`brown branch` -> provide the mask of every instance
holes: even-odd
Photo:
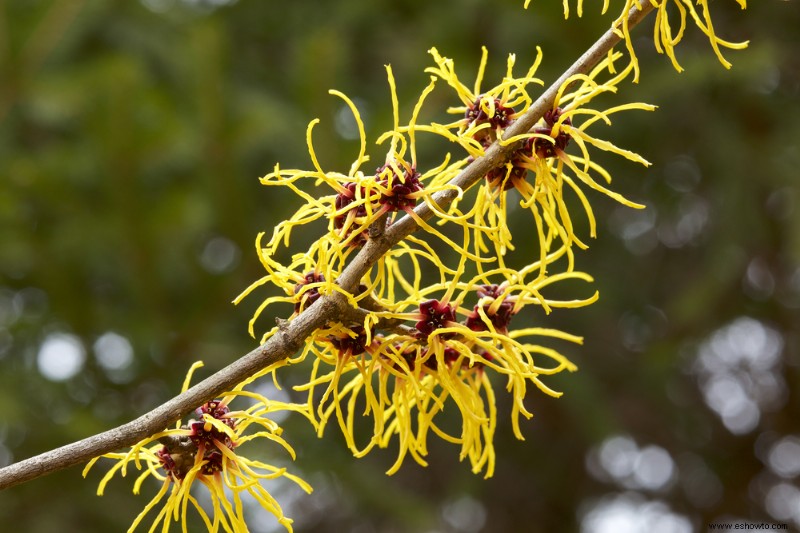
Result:
[[[145,438],[166,428],[204,403],[221,395],[263,368],[293,355],[303,344],[306,338],[316,329],[326,323],[329,318],[337,314],[338,301],[331,297],[320,300],[262,345],[223,369],[139,418],[113,429],[16,463],[0,469],[0,490],[78,464],[83,463],[96,456],[133,445]]]
[[[0,469],[0,489],[7,488],[68,467],[83,463],[96,456],[133,445],[141,440],[162,430],[192,411],[198,406],[217,397],[269,365],[287,358],[297,352],[314,330],[324,325],[330,320],[347,312],[348,306],[345,297],[337,292],[321,298],[289,323],[283,322],[278,334],[271,337],[267,342],[218,372],[139,418],[113,429],[16,463]],[[610,29],[547,89],[542,94],[531,107],[506,130],[505,138],[522,134],[530,130],[553,105],[559,88],[574,74],[587,74],[622,38]],[[363,277],[377,260],[391,248],[418,228],[415,219],[407,215],[381,232],[376,227],[371,238],[340,275],[336,282],[346,291],[354,292]],[[496,142],[486,150],[485,155],[476,159],[449,183],[465,191],[484,177],[487,172],[502,165],[515,147],[511,145],[503,146]],[[441,209],[445,209],[457,196],[457,190],[447,189],[434,195],[432,199]],[[628,16],[629,29],[635,27],[653,8],[647,2],[643,9],[632,8]],[[429,219],[434,213],[426,203],[415,208],[415,215],[424,220]]]

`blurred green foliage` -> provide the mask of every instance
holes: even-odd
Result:
[[[279,162],[285,167],[308,166],[304,134],[307,121],[320,117],[315,142],[325,168],[347,169],[358,147],[335,127],[343,104],[326,91],[338,88],[358,101],[373,139],[392,120],[383,64],[392,64],[405,112],[426,83],[427,49],[435,45],[471,81],[483,44],[490,49],[490,76],[502,73],[509,51],[525,66],[540,44],[546,56],[540,74],[549,82],[611,23],[588,6],[582,19],[561,20],[561,2],[536,0],[526,13],[521,0],[278,2],[191,0],[10,0],[0,4],[0,406],[0,463],[18,460],[123,423],[175,394],[191,362],[201,358],[213,372],[256,346],[245,330],[257,297],[235,308],[229,301],[261,273],[251,242],[294,210],[294,199],[284,191],[259,186],[257,179]],[[602,298],[593,307],[531,318],[585,336],[585,346],[566,349],[581,371],[551,381],[566,394],[557,400],[533,394],[528,404],[537,416],[523,427],[528,440],[518,443],[505,422],[497,432],[497,474],[487,482],[471,474],[451,445],[433,445],[428,469],[410,463],[390,479],[382,474],[392,460],[391,450],[355,461],[334,431],[319,441],[308,426],[288,420],[286,436],[300,454],[296,466],[318,490],[309,497],[280,494],[299,531],[595,531],[591,517],[615,496],[643,510],[654,501],[700,531],[720,516],[800,524],[800,513],[782,518],[781,503],[800,506],[797,473],[775,467],[776,442],[800,434],[800,311],[800,58],[800,13],[794,1],[761,0],[742,13],[733,2],[712,2],[717,31],[733,40],[752,40],[747,51],[726,54],[735,66],[727,72],[716,61],[704,37],[692,28],[677,54],[687,71],[679,75],[653,49],[648,29],[636,29],[643,78],[612,100],[655,103],[659,111],[619,116],[606,137],[655,163],[647,171],[612,156],[601,161],[615,176],[614,188],[649,207],[636,213],[595,195],[600,235],[577,263],[595,276]],[[130,483],[113,482],[103,499],[94,496],[98,476],[83,482],[76,467],[5,491],[0,498],[0,520],[26,532],[125,530],[149,497],[130,495]],[[708,404],[710,384],[695,364],[707,338],[746,316],[753,335],[779,339],[779,360],[770,367],[772,401],[759,403],[753,427],[727,425]],[[645,454],[628,476],[611,474],[604,461],[620,442],[665,451],[673,466],[667,482],[647,485]],[[65,381],[49,381],[41,371],[43,342],[66,334],[78,339],[86,356],[81,372]],[[135,356],[128,366],[114,370],[102,357],[100,339],[111,331],[128,342]],[[269,531],[272,521],[255,522],[253,531]],[[750,394],[760,390],[745,365]],[[784,487],[782,500],[770,496],[775,486]]]

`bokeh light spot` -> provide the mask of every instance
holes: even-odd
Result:
[[[650,445],[643,448],[639,453],[636,459],[634,467],[634,480],[640,487],[650,490],[658,490],[664,487],[672,480],[675,469],[674,463],[669,453],[662,448],[654,445]]]
[[[765,506],[768,513],[777,520],[784,521],[794,520],[796,526],[800,526],[800,489],[788,483],[779,483],[772,487],[768,492],[766,497]]]
[[[587,455],[587,466],[591,475],[602,481],[612,481],[624,488],[657,491],[666,488],[676,478],[676,470],[675,463],[671,456],[665,449],[655,445],[649,445],[639,448],[634,440],[626,436],[614,436],[604,441],[597,449],[590,451]]]
[[[668,506],[660,500],[648,501],[636,493],[628,493],[605,498],[597,503],[586,513],[581,521],[581,533],[690,533],[693,529],[688,517],[672,512]]]
[[[97,339],[93,347],[98,364],[105,369],[112,370],[117,370],[126,368],[133,362],[133,349],[129,341],[124,337],[113,332],[107,332]]]
[[[455,531],[467,533],[473,533],[481,530],[485,524],[487,515],[485,507],[478,501],[469,497],[463,497],[447,504],[442,507],[442,516],[446,523],[452,527]]]
[[[786,399],[786,385],[782,378],[781,367],[784,342],[781,334],[757,320],[747,317],[741,317],[715,331],[699,346],[693,370],[697,374],[700,387],[707,405],[718,414],[726,428],[733,434],[748,433],[757,427],[763,410],[772,410],[780,407]]]
[[[238,246],[234,242],[227,238],[218,236],[210,239],[206,244],[200,256],[200,261],[205,270],[213,274],[222,274],[231,271],[238,264],[241,253]]]
[[[774,444],[769,453],[768,458],[768,463],[773,472],[784,478],[792,478],[800,475],[800,438],[793,436],[787,436]]]
[[[54,381],[65,381],[75,376],[82,370],[86,357],[85,350],[80,340],[74,335],[62,333],[54,333],[47,336],[41,345],[37,357],[37,365],[40,372],[45,378]]]

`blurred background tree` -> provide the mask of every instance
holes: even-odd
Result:
[[[245,330],[258,298],[234,308],[229,301],[261,273],[251,242],[295,209],[292,195],[257,183],[279,160],[283,167],[308,166],[304,136],[307,121],[321,117],[316,144],[325,168],[347,169],[356,151],[353,125],[340,101],[326,93],[334,87],[357,99],[370,135],[391,123],[384,64],[392,64],[407,111],[426,81],[429,46],[452,58],[469,81],[485,44],[490,49],[491,75],[501,73],[509,51],[528,65],[538,44],[545,50],[541,75],[549,82],[608,27],[612,19],[587,6],[584,18],[563,21],[560,2],[538,0],[524,13],[521,0],[361,1],[275,3],[216,0],[10,0],[0,3],[0,406],[0,466],[123,423],[176,394],[187,368],[198,358],[213,372],[256,346]],[[355,461],[334,431],[319,441],[302,421],[283,422],[299,456],[296,466],[317,490],[310,497],[280,489],[277,495],[299,531],[417,532],[422,531],[693,531],[721,518],[781,522],[800,529],[800,232],[800,83],[800,13],[794,1],[761,0],[742,12],[734,2],[712,2],[718,33],[733,40],[752,40],[747,51],[726,54],[735,64],[730,72],[719,66],[702,34],[693,29],[677,52],[686,72],[679,75],[654,51],[648,29],[636,29],[643,79],[614,99],[658,104],[657,113],[619,116],[607,136],[655,163],[647,171],[614,157],[602,162],[615,176],[614,189],[649,206],[645,211],[628,210],[599,195],[594,198],[601,234],[578,262],[596,277],[602,300],[589,308],[529,318],[585,336],[585,346],[565,348],[581,371],[553,380],[563,398],[531,397],[535,418],[523,426],[527,441],[516,442],[504,417],[497,433],[497,474],[487,481],[470,473],[449,444],[433,446],[428,469],[409,462],[392,478],[382,474],[392,463],[391,450]],[[3,492],[0,501],[1,521],[25,532],[125,530],[148,498],[131,496],[129,483],[112,483],[102,500],[76,467]],[[274,518],[254,516],[252,531],[273,531]],[[282,393],[290,395],[291,370]]]

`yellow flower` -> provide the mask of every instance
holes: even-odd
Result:
[[[717,58],[725,68],[731,68],[731,63],[724,58],[720,48],[739,50],[747,47],[749,41],[739,42],[731,42],[718,37],[713,26],[708,0],[625,0],[622,10],[612,26],[624,40],[631,59],[634,64],[634,82],[638,82],[639,70],[637,58],[634,50],[627,18],[630,11],[634,7],[640,9],[649,1],[656,9],[656,15],[653,32],[656,50],[667,55],[678,72],[683,71],[675,55],[675,47],[683,38],[689,17],[705,36],[706,35]],[[569,18],[570,8],[569,0],[563,0],[563,9],[565,18]],[[583,0],[576,0],[578,17],[583,16]],[[604,0],[600,13],[605,14],[609,6],[609,0]],[[746,0],[735,0],[743,10],[748,6]],[[671,21],[668,10],[672,10],[677,19]],[[532,0],[525,0],[524,7],[526,10]]]
[[[187,518],[190,507],[196,512],[209,531],[248,532],[243,513],[243,497],[246,493],[263,508],[273,514],[281,525],[292,532],[292,520],[284,516],[279,504],[263,485],[264,481],[281,477],[291,480],[310,493],[312,489],[305,481],[289,473],[285,469],[242,456],[237,449],[245,442],[265,438],[283,447],[294,460],[294,450],[280,435],[283,430],[267,416],[278,411],[296,411],[308,416],[303,406],[272,401],[259,394],[243,390],[248,380],[219,400],[208,402],[195,411],[196,418],[183,425],[179,421],[176,428],[163,431],[143,440],[124,453],[108,453],[89,462],[83,472],[84,477],[101,457],[117,460],[100,482],[97,493],[103,495],[107,483],[118,473],[125,477],[131,464],[140,472],[133,486],[133,494],[138,494],[144,482],[151,477],[161,482],[161,488],[136,518],[128,531],[133,532],[152,510],[161,505],[149,530],[167,532],[173,522],[180,522],[182,532],[187,532]],[[202,506],[192,493],[192,487],[199,484],[206,488],[211,501],[210,511]],[[228,404],[238,397],[254,400],[253,405],[243,410],[231,411]],[[203,364],[195,363],[188,373],[183,389],[187,389],[192,373]],[[264,372],[274,371],[274,366]]]
[[[522,78],[512,74],[516,59],[514,54],[508,55],[506,75],[500,83],[487,91],[481,93],[481,86],[488,59],[488,50],[482,46],[482,55],[477,75],[472,90],[459,80],[452,59],[441,56],[436,48],[431,48],[429,52],[437,66],[425,68],[425,71],[444,81],[455,90],[463,105],[448,108],[448,113],[460,114],[462,118],[453,123],[444,125],[416,126],[418,131],[433,131],[461,144],[471,156],[475,157],[483,154],[483,149],[497,139],[499,135],[513,120],[526,111],[533,100],[526,90],[529,84],[543,85],[542,80],[534,77],[542,58],[542,51],[537,46],[537,57]],[[456,129],[456,136],[450,133],[451,129]],[[410,130],[415,125],[409,125]]]
[[[415,136],[415,123],[424,100],[433,88],[433,82],[423,91],[413,111],[409,124],[401,130],[395,83],[391,68],[387,66],[387,70],[393,109],[393,128],[377,137],[376,144],[390,143],[383,163],[372,173],[365,173],[360,168],[370,159],[366,154],[367,143],[362,119],[354,103],[345,95],[337,91],[330,92],[343,99],[353,113],[360,135],[360,150],[347,174],[323,170],[317,158],[312,139],[312,132],[319,119],[312,120],[307,131],[307,145],[314,170],[285,170],[276,165],[274,171],[260,180],[264,185],[289,187],[306,202],[289,220],[278,224],[266,249],[273,255],[281,243],[288,245],[292,229],[297,226],[305,226],[319,218],[329,219],[329,231],[338,237],[339,247],[358,247],[366,240],[368,228],[380,220],[382,224],[390,224],[398,215],[410,213],[420,200],[428,201],[433,194],[446,187],[446,183],[458,173],[464,162],[451,164],[447,155],[442,163],[424,172],[418,169]],[[315,186],[325,182],[336,194],[315,198],[297,186],[296,182],[305,178],[313,178]]]
[[[429,349],[422,353],[420,361],[439,370],[437,376],[445,388],[454,374],[452,369],[463,370],[477,367],[489,373],[504,376],[507,380],[507,390],[512,393],[515,401],[512,413],[512,422],[516,435],[522,439],[518,423],[518,415],[529,416],[522,403],[528,381],[547,394],[561,396],[542,383],[538,376],[554,374],[564,370],[572,371],[577,368],[556,350],[521,340],[534,336],[545,336],[580,343],[581,339],[573,335],[547,328],[533,327],[514,330],[509,327],[512,318],[526,306],[540,306],[547,314],[554,308],[572,308],[590,305],[599,297],[596,292],[587,299],[562,301],[545,297],[541,292],[555,283],[572,280],[592,282],[592,277],[580,272],[568,272],[547,276],[533,275],[539,271],[537,263],[518,269],[497,269],[480,274],[465,282],[455,279],[447,284],[430,286],[422,293],[399,304],[413,309],[417,301],[418,312],[410,314],[416,320],[417,338],[426,343]],[[557,364],[552,367],[541,366],[540,355],[554,360]],[[471,307],[465,307],[465,300],[477,297],[477,302]],[[448,388],[455,399],[457,389]],[[456,320],[457,315],[465,316],[464,320]],[[403,316],[400,312],[391,316]],[[439,299],[430,297],[440,294]]]
[[[488,478],[493,473],[495,457],[493,439],[498,417],[492,380],[503,379],[513,399],[511,417],[515,436],[522,438],[518,417],[531,417],[523,402],[530,384],[551,396],[561,396],[542,381],[541,377],[577,368],[555,349],[530,341],[539,336],[580,343],[580,337],[545,327],[530,327],[512,331],[509,326],[512,317],[526,306],[538,305],[547,313],[558,307],[581,307],[597,300],[597,293],[584,300],[564,301],[549,299],[542,294],[551,284],[571,280],[592,281],[585,273],[571,272],[542,277],[535,275],[539,266],[535,263],[519,270],[494,268],[462,283],[463,263],[450,279],[418,289],[408,283],[410,294],[393,302],[392,309],[363,310],[363,324],[337,322],[316,331],[294,363],[314,355],[309,382],[296,388],[307,392],[309,409],[316,415],[320,437],[334,417],[352,452],[360,458],[376,446],[384,449],[397,440],[398,458],[387,473],[396,473],[407,456],[426,466],[428,436],[434,435],[461,447],[460,457],[469,459],[475,473],[483,471]],[[446,405],[451,402],[460,416],[462,430],[454,435],[444,431],[437,422],[439,414],[453,411]],[[372,429],[366,437],[356,435],[358,416],[365,416],[372,420]],[[478,297],[472,308],[464,306],[466,299]],[[543,364],[542,358],[552,359],[556,364]]]
[[[352,299],[352,295],[344,291],[334,282],[344,265],[348,252],[338,246],[338,241],[328,234],[313,243],[305,253],[295,253],[287,266],[273,258],[272,243],[262,248],[263,232],[258,234],[255,243],[258,256],[267,274],[252,284],[233,300],[235,304],[240,303],[245,297],[264,285],[270,285],[282,291],[282,295],[266,297],[255,312],[249,323],[249,334],[255,338],[255,324],[268,307],[277,303],[291,304],[293,310],[290,319],[312,305],[320,296],[339,292]],[[260,341],[262,345],[277,329],[273,328],[262,336]]]
[[[384,163],[372,174],[366,174],[360,169],[369,158],[366,154],[367,144],[362,120],[356,107],[347,96],[336,91],[330,91],[344,100],[353,112],[360,134],[360,151],[347,174],[323,170],[317,158],[312,139],[313,129],[318,120],[311,121],[307,131],[307,145],[314,170],[282,169],[276,165],[274,171],[260,180],[264,185],[290,187],[304,202],[290,218],[276,226],[268,243],[263,245],[264,233],[257,235],[256,250],[267,274],[247,288],[233,301],[237,303],[262,285],[271,284],[279,288],[283,294],[266,297],[256,311],[250,323],[250,334],[255,336],[255,322],[269,306],[278,303],[294,304],[294,316],[309,306],[318,295],[341,291],[356,308],[362,296],[344,293],[334,282],[351,256],[369,237],[370,231],[380,232],[404,214],[413,218],[421,228],[467,258],[477,261],[481,259],[418,216],[412,209],[420,202],[425,202],[438,214],[442,214],[431,198],[433,194],[453,186],[447,184],[466,163],[466,159],[452,162],[448,153],[440,164],[423,171],[418,168],[416,150],[417,119],[424,100],[433,88],[433,82],[424,89],[407,125],[401,127],[394,79],[391,68],[387,67],[393,113],[393,128],[378,137],[376,144],[389,144]],[[297,227],[309,232],[309,226],[320,219],[328,221],[328,231],[306,251],[292,255],[289,261],[278,259],[290,245],[292,234]],[[327,184],[335,193],[316,198],[297,184],[303,180],[311,180],[314,185]],[[435,254],[426,242],[410,240],[418,244],[416,252],[407,248],[398,254],[416,258],[420,254]],[[273,333],[274,329],[261,338],[262,343]],[[442,276],[450,271],[443,267]],[[387,292],[395,290],[387,286]],[[371,291],[372,283],[367,284]]]
[[[728,69],[733,65],[723,57],[720,47],[736,50],[745,49],[749,41],[739,42],[732,42],[722,39],[717,36],[713,26],[708,0],[661,0],[659,4],[654,3],[657,9],[654,27],[654,41],[656,49],[659,53],[665,53],[670,59],[675,69],[679,72],[683,71],[675,55],[675,47],[682,39],[686,26],[688,14],[699,29],[706,35],[716,56],[721,64]],[[670,4],[674,5],[678,13],[677,29],[675,24],[670,22],[668,11]],[[746,0],[736,0],[742,9],[746,9]],[[630,44],[630,37],[626,36],[626,43],[631,51]],[[628,4],[633,5],[636,0],[628,0]],[[701,12],[696,8],[695,3],[701,7]]]
[[[421,465],[426,466],[427,440],[431,432],[447,441],[462,445],[461,459],[468,456],[476,473],[488,464],[487,477],[492,475],[494,460],[492,440],[496,419],[494,397],[487,377],[476,367],[472,369],[454,367],[445,386],[436,370],[435,356],[412,336],[399,335],[377,336],[370,347],[363,346],[363,328],[355,328],[361,331],[349,341],[362,347],[356,352],[342,349],[342,342],[328,350],[318,345],[311,349],[316,355],[310,381],[295,389],[308,391],[310,404],[316,401],[320,438],[331,418],[335,417],[349,447],[356,457],[362,457],[375,447],[386,448],[397,438],[398,444],[397,458],[386,474],[394,474],[401,466],[405,458],[410,456]],[[445,409],[445,403],[452,400],[462,415],[462,435],[450,435],[438,427],[434,418]],[[372,429],[366,440],[356,435],[356,420],[359,415],[372,418]],[[315,400],[315,389],[320,386],[326,387],[321,399]],[[322,366],[333,365],[335,369],[325,372]],[[341,326],[332,330],[347,331]]]
[[[631,63],[617,73],[614,66],[623,54],[613,53],[606,57],[587,75],[575,76],[566,80],[558,94],[554,107],[530,133],[499,141],[506,144],[517,142],[520,146],[503,166],[490,171],[478,190],[476,199],[469,209],[459,211],[459,201],[454,202],[445,219],[472,227],[474,255],[496,259],[501,267],[505,264],[503,256],[514,248],[507,219],[509,190],[516,189],[521,196],[520,205],[533,214],[539,246],[539,263],[543,273],[552,261],[565,254],[569,260],[567,270],[572,270],[574,261],[572,245],[586,249],[586,245],[576,234],[565,197],[565,190],[571,191],[577,197],[587,216],[590,236],[595,237],[596,224],[589,200],[579,186],[581,184],[603,193],[628,206],[643,207],[609,190],[597,181],[611,181],[611,175],[590,157],[589,146],[617,154],[644,165],[650,164],[638,155],[590,135],[586,130],[599,121],[610,124],[612,114],[625,110],[653,110],[654,106],[638,103],[629,103],[602,110],[591,109],[587,105],[599,95],[616,92],[617,85],[634,71]],[[457,140],[471,156],[482,155],[487,142],[500,135],[513,120],[513,116],[507,121],[496,125],[491,138],[475,136],[480,128],[457,123],[426,130]],[[439,68],[428,70],[446,79],[449,85],[456,88],[462,101],[471,96],[462,96],[466,90],[455,75],[452,61],[433,54]],[[498,94],[506,87],[522,87],[529,79],[513,80],[510,73],[499,86],[489,90],[486,94]],[[581,155],[569,155],[566,147],[573,141]],[[454,131],[442,132],[447,127]]]

